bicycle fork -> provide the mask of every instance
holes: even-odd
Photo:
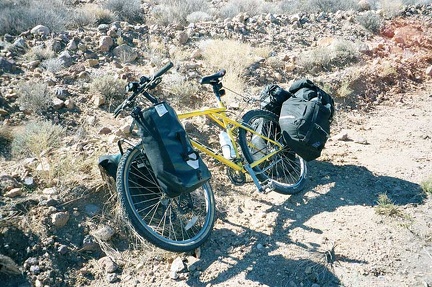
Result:
[[[258,192],[263,193],[269,191],[271,191],[273,188],[272,180],[268,179],[267,181],[268,182],[263,185],[261,184],[256,175],[256,173],[250,165],[251,164],[245,164],[244,167],[251,177],[258,190]]]

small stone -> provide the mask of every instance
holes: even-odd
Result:
[[[96,59],[88,59],[87,61],[87,65],[90,67],[97,67],[95,66],[99,65],[99,61]]]
[[[109,273],[106,275],[106,279],[108,283],[115,283],[118,279],[117,274],[113,273]]]
[[[185,269],[185,265],[181,257],[177,257],[173,262],[170,269],[172,272],[180,272],[184,270]]]
[[[334,140],[341,141],[349,141],[350,139],[347,131],[343,131],[341,132],[335,136],[334,135]]]
[[[25,186],[29,187],[33,187],[34,185],[34,178],[32,177],[27,177],[23,180],[25,181],[23,182]]]
[[[263,245],[259,243],[257,246],[257,249],[260,250],[264,248],[264,246]]]
[[[46,195],[54,195],[58,194],[58,192],[56,188],[52,187],[53,188],[46,188],[42,190],[42,193]]]
[[[432,66],[429,66],[426,70],[426,75],[427,75],[432,77]]]
[[[178,273],[174,271],[170,271],[169,276],[171,279],[175,280],[179,278],[179,277]]]
[[[49,28],[45,26],[41,25],[38,25],[33,28],[30,32],[35,35],[46,36],[48,36],[50,32]]]
[[[113,273],[118,270],[118,265],[114,262],[113,262],[111,258],[107,256],[106,256],[99,259],[98,262],[107,273]]]
[[[86,235],[83,240],[83,244],[81,250],[84,251],[95,251],[99,249],[99,245],[98,244],[95,240],[93,236],[89,235]]]
[[[21,196],[23,192],[21,188],[14,188],[4,194],[5,197],[13,198],[16,197]]]
[[[111,237],[115,234],[115,230],[112,227],[108,226],[102,226],[102,227],[93,232],[92,233],[93,236],[103,241],[107,241],[111,239]]]
[[[39,266],[37,265],[33,265],[31,266],[30,267],[30,272],[36,275],[39,274],[40,274],[41,271]]]
[[[109,128],[107,127],[103,127],[99,130],[99,134],[106,135],[111,133],[113,131]]]
[[[58,252],[63,255],[67,253],[68,251],[68,247],[66,245],[62,245],[58,248]]]
[[[58,98],[54,98],[52,102],[53,103],[53,107],[55,110],[59,110],[65,106],[65,105],[64,101]]]
[[[85,207],[85,213],[90,216],[94,216],[100,212],[100,207],[94,204],[87,204]]]
[[[52,224],[58,228],[60,228],[66,225],[69,219],[69,213],[67,212],[58,212],[56,213],[51,215],[51,218]]]

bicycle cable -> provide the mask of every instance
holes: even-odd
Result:
[[[239,96],[243,101],[247,103],[247,105],[242,108],[238,114],[236,120],[238,120],[239,116],[243,114],[247,107],[250,107],[250,104],[253,104],[260,101],[260,100],[253,97],[253,95],[246,95],[246,96],[239,93],[225,86],[223,86],[223,88],[231,92],[237,96]]]

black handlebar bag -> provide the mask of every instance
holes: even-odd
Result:
[[[175,197],[192,191],[200,187],[211,178],[211,173],[199,155],[193,148],[188,137],[173,108],[164,101],[144,110],[139,109],[133,112],[132,115],[139,127],[143,145],[150,164],[160,185],[169,197]]]

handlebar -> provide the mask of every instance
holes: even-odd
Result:
[[[152,76],[150,78],[142,77],[140,83],[132,83],[132,88],[133,94],[131,95],[121,104],[114,110],[114,117],[116,117],[120,114],[122,110],[129,106],[132,102],[139,94],[143,93],[145,97],[153,103],[157,103],[158,99],[147,93],[147,91],[155,88],[161,81],[161,76],[167,72],[167,71],[173,67],[173,63],[169,62]],[[147,80],[142,80],[144,78]],[[128,83],[128,87],[130,86]],[[130,89],[127,90],[130,91]]]
[[[173,64],[174,63],[170,62],[167,64],[157,72],[154,74],[152,78],[157,78],[161,76],[165,73],[174,66],[173,65]]]
[[[226,74],[226,70],[223,69],[219,71],[212,75],[203,77],[200,81],[200,84],[214,84],[218,82],[220,78],[221,78]]]

